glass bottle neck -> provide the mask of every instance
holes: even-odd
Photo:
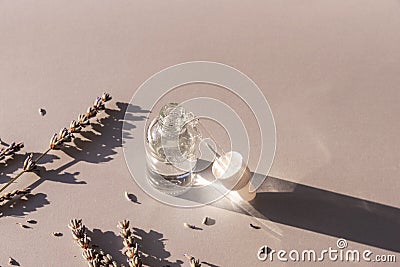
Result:
[[[167,134],[179,134],[182,130],[183,128],[186,124],[188,119],[188,115],[184,108],[175,103],[171,103],[166,105],[161,109],[158,120],[160,125],[163,132]]]

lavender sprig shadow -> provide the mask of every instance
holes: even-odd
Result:
[[[135,127],[134,122],[145,119],[140,115],[150,111],[144,110],[137,106],[132,106],[131,104],[120,102],[116,102],[117,109],[112,109],[106,108],[104,112],[107,116],[103,117],[98,120],[92,121],[90,130],[82,130],[79,134],[75,136],[71,145],[64,145],[62,151],[73,159],[66,163],[56,169],[52,169],[46,170],[44,166],[38,166],[42,177],[28,186],[33,190],[46,181],[61,183],[78,184],[86,184],[86,181],[76,181],[75,177],[80,172],[70,173],[64,171],[77,163],[82,162],[98,164],[104,162],[108,162],[112,160],[114,155],[118,153],[115,149],[122,146],[122,134],[127,138],[133,138],[132,134]],[[129,126],[128,131],[122,126]],[[130,113],[129,110],[134,110],[134,113]],[[127,120],[126,114],[130,114]]]
[[[94,102],[93,105],[88,108],[85,114],[79,114],[77,121],[72,120],[70,124],[69,129],[65,128],[61,129],[58,134],[54,134],[51,138],[49,148],[35,159],[33,159],[33,155],[32,153],[28,155],[24,162],[22,170],[13,178],[0,189],[0,193],[13,183],[26,172],[34,172],[37,168],[37,163],[46,155],[52,150],[58,149],[65,145],[66,143],[71,142],[74,137],[74,133],[79,133],[82,129],[90,124],[90,119],[95,117],[101,111],[105,110],[105,103],[111,100],[112,98],[108,93],[104,93],[101,97],[97,97]],[[5,197],[4,200],[8,200]]]
[[[2,147],[0,150],[0,161],[5,160],[6,160],[9,158],[11,158],[24,147],[24,143],[23,142],[15,143],[17,142],[13,142],[7,146]]]
[[[47,199],[47,195],[42,193],[34,193],[36,194],[29,193],[19,197],[15,197],[11,200],[4,204],[0,213],[0,217],[23,217],[32,212],[36,211],[41,208],[51,203]]]

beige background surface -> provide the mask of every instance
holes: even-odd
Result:
[[[376,254],[399,254],[400,200],[398,196],[400,160],[400,147],[398,122],[400,91],[400,1],[254,1],[247,3],[240,1],[78,1],[0,1],[0,136],[4,142],[24,140],[27,152],[40,152],[46,149],[50,136],[86,109],[94,97],[107,89],[114,98],[100,125],[95,125],[79,143],[80,151],[73,148],[52,153],[46,160],[51,162],[42,169],[42,181],[34,174],[25,175],[16,186],[35,185],[30,201],[1,207],[0,230],[0,264],[5,266],[10,255],[22,266],[85,266],[78,247],[72,241],[66,226],[70,218],[81,217],[93,233],[93,240],[122,262],[123,258],[119,254],[121,239],[115,236],[117,221],[127,217],[138,230],[145,263],[151,266],[180,266],[184,253],[190,253],[213,266],[264,266],[269,263],[257,262],[256,251],[264,244],[276,249],[311,249],[320,250],[336,246],[337,236],[346,238],[351,249],[370,249]],[[261,193],[255,207],[283,230],[283,238],[275,240],[266,232],[249,229],[250,217],[234,210],[209,206],[192,210],[173,208],[159,203],[142,192],[133,181],[126,166],[121,145],[121,130],[125,106],[138,86],[151,75],[165,67],[192,60],[207,60],[221,62],[237,68],[252,78],[263,91],[273,111],[277,128],[277,146],[276,157],[264,190],[275,193]],[[205,215],[215,218],[216,224],[201,231],[189,231],[181,226],[184,221],[198,224]],[[24,156],[20,156],[1,167],[1,183],[5,182],[22,163]],[[22,229],[14,223],[34,219],[39,222],[30,229]],[[134,193],[141,204],[129,203],[123,196],[124,190]],[[50,234],[60,230],[65,235],[57,239]],[[37,111],[41,106],[48,111],[42,118]],[[144,113],[136,113],[137,119],[143,119]]]

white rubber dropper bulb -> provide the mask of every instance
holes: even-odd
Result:
[[[253,199],[256,195],[255,189],[250,192],[250,181],[252,176],[248,167],[244,160],[242,155],[238,152],[234,151],[230,151],[219,157],[215,160],[212,166],[212,172],[215,178],[225,187],[229,190],[237,191],[243,200],[249,201]]]

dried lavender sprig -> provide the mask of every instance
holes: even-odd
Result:
[[[55,149],[67,142],[71,141],[73,137],[73,133],[77,133],[84,127],[90,124],[89,119],[93,117],[102,110],[106,109],[104,104],[113,98],[107,93],[103,93],[101,97],[96,98],[93,105],[89,107],[87,112],[78,116],[78,121],[73,120],[70,124],[69,129],[64,128],[60,130],[59,135],[55,134],[51,139],[50,143],[50,147],[37,158],[38,159],[33,160],[31,153],[24,163],[24,168],[13,178],[0,189],[0,193],[3,191],[22,175],[22,174],[26,172],[33,171],[37,163],[38,162],[53,149]],[[14,151],[23,147],[23,143],[18,143],[18,145],[14,145]]]
[[[120,222],[119,222],[117,226],[121,229],[120,234],[122,238],[123,236],[123,243],[124,247],[122,251],[128,258],[128,261],[129,267],[140,267],[142,266],[142,262],[139,251],[138,250],[138,244],[135,242],[133,234],[129,227],[130,222],[128,220],[124,220]]]
[[[71,229],[72,235],[77,244],[83,249],[82,255],[84,259],[86,259],[89,263],[98,258],[98,253],[93,249],[89,247],[90,245],[90,239],[87,237],[86,232],[86,226],[81,223],[81,219],[79,223],[75,228],[71,223],[67,226]],[[71,222],[73,221],[72,219]]]
[[[84,259],[88,262],[88,266],[94,267],[101,266],[109,267],[110,266],[117,267],[117,263],[113,260],[112,255],[106,254],[102,251],[96,251],[90,243],[90,239],[87,235],[86,230],[86,226],[83,224],[81,219],[72,219],[69,224],[68,227],[71,229],[72,235],[77,244],[83,249],[82,255]]]
[[[115,262],[110,254],[105,254],[101,249],[99,253],[101,259],[100,262],[102,266],[109,266],[116,267],[118,266],[116,260]]]
[[[0,160],[2,160],[6,158],[8,156],[12,156],[16,153],[20,151],[24,146],[24,143],[22,142],[16,143],[14,142],[12,143],[6,147],[1,148],[0,151]]]

